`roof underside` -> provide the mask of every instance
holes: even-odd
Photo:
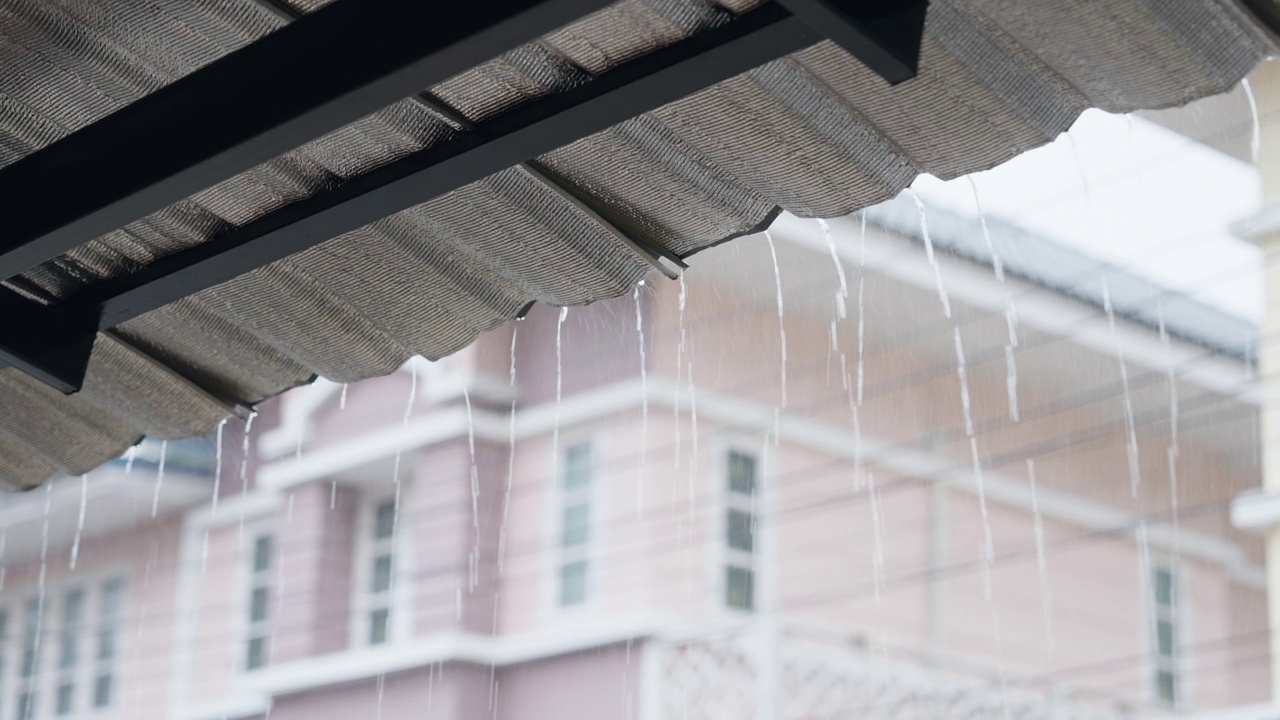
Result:
[[[532,302],[574,306],[625,293],[655,267],[643,247],[682,257],[762,226],[781,208],[800,216],[837,217],[892,197],[923,171],[947,178],[987,168],[1052,139],[1090,105],[1117,112],[1177,105],[1231,88],[1276,46],[1250,13],[1230,0],[934,0],[929,8],[918,77],[893,87],[830,42],[823,42],[380,221],[99,333],[81,393],[65,396],[13,368],[0,370],[0,482],[14,488],[33,487],[57,472],[80,474],[118,455],[143,435],[172,439],[207,433],[236,406],[250,406],[319,375],[348,382],[391,372],[416,353],[435,359],[464,347]],[[574,88],[641,55],[728,23],[758,4],[752,0],[625,0],[516,50],[5,281],[8,288],[52,305],[106,280],[117,278],[461,133],[534,100]],[[322,2],[240,0],[19,0],[0,8],[0,165],[8,165],[316,9]]]

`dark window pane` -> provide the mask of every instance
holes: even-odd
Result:
[[[100,708],[108,706],[111,702],[113,689],[113,675],[100,675],[95,679],[94,688],[94,707]]]
[[[73,709],[74,687],[71,683],[64,683],[58,687],[56,699],[56,714],[63,715],[70,713]]]
[[[562,565],[561,572],[560,605],[565,606],[576,605],[584,602],[586,598],[587,563],[582,561]]]
[[[753,550],[754,519],[751,514],[737,510],[731,509],[727,511],[727,537],[728,543],[731,548],[742,550],[749,552]]]
[[[373,645],[383,644],[387,641],[389,628],[389,609],[380,609],[373,611],[370,615],[370,627],[369,642]]]
[[[728,567],[726,577],[726,604],[730,607],[749,610],[754,609],[754,575],[752,571],[736,567]]]
[[[100,613],[103,619],[113,619],[119,616],[121,609],[123,586],[123,581],[119,579],[112,579],[102,585]]]
[[[1175,653],[1175,631],[1173,623],[1165,620],[1157,621],[1157,647],[1159,655],[1163,657],[1174,657]]]
[[[733,492],[748,494],[754,494],[756,489],[756,461],[754,457],[732,450],[729,454],[729,489]]]
[[[266,639],[262,637],[250,638],[247,645],[246,664],[246,669],[251,670],[257,669],[263,667],[266,661]]]
[[[584,504],[565,507],[564,516],[563,537],[562,542],[565,547],[583,544],[587,541],[589,529],[588,521],[589,517],[589,506]]]
[[[386,591],[391,587],[392,573],[392,557],[389,555],[380,555],[375,558],[374,563],[372,581],[372,591],[376,593]]]
[[[115,655],[116,647],[116,633],[114,628],[104,628],[98,632],[98,660],[105,660],[111,658]]]
[[[583,443],[569,447],[565,450],[564,471],[564,486],[566,490],[574,490],[589,486],[591,475],[591,445]]]
[[[34,720],[35,714],[35,706],[36,698],[33,692],[24,692],[19,695],[17,705],[17,718],[20,720]]]
[[[376,509],[375,530],[375,538],[380,539],[390,538],[394,532],[396,516],[396,507],[394,501],[386,501],[378,505]]]
[[[1163,568],[1158,568],[1153,571],[1154,576],[1153,581],[1156,601],[1159,605],[1166,606],[1170,606],[1174,601],[1174,595],[1175,591],[1173,573],[1169,569]]]
[[[264,536],[257,538],[255,543],[253,563],[253,569],[255,573],[265,572],[269,569],[272,551],[272,540],[270,536]]]
[[[1157,690],[1157,694],[1160,700],[1168,704],[1172,704],[1176,702],[1177,698],[1177,681],[1176,676],[1171,670],[1158,670],[1156,680]]]
[[[260,622],[267,619],[268,613],[269,593],[267,588],[263,587],[253,588],[251,600],[250,617],[251,622]]]

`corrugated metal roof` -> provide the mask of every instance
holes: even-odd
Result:
[[[13,369],[0,370],[0,480],[12,487],[33,487],[54,472],[81,473],[117,455],[144,434],[170,439],[208,432],[234,405],[250,405],[318,375],[347,382],[390,372],[415,353],[434,358],[456,351],[534,302],[578,305],[625,292],[653,268],[636,243],[683,256],[760,227],[781,208],[802,216],[839,216],[890,198],[922,171],[946,178],[989,167],[1054,138],[1090,105],[1117,112],[1171,106],[1229,89],[1275,48],[1270,36],[1245,10],[1228,0],[934,0],[929,11],[917,78],[893,87],[827,41],[421,205],[125,323],[98,339],[83,392],[66,398]],[[413,97],[79,248],[6,283],[31,297],[54,302],[103,280],[120,276],[443,139],[528,101],[581,84],[629,59],[718,25],[757,4],[749,0],[627,0],[428,90],[430,103]],[[15,0],[0,7],[0,163],[7,164],[282,26],[291,13],[251,0],[59,0],[47,2]],[[305,13],[321,3],[294,2],[291,11]]]

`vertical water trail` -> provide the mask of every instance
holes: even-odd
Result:
[[[966,436],[972,439],[975,433],[975,428],[972,416],[971,400],[967,372],[967,364],[962,342],[962,339],[958,325],[953,325],[953,336],[961,398],[962,410],[965,427]]]
[[[780,333],[780,407],[784,409],[787,405],[787,347],[784,317],[783,292],[778,261],[774,242],[769,231],[765,229],[764,234],[770,250],[773,266],[775,280],[777,309]]]
[[[819,217],[816,221],[822,231],[837,274],[839,289],[834,296],[835,308],[835,316],[830,324],[830,337],[831,343],[828,352],[827,372],[826,383],[830,385],[830,373],[833,354],[839,351],[838,324],[847,318],[847,301],[849,297],[849,286],[843,265],[841,261],[828,223]]]
[[[509,516],[512,487],[513,487],[516,447],[515,428],[516,418],[517,398],[515,386],[516,378],[516,346],[518,334],[518,325],[513,326],[510,347],[509,387],[511,398],[511,405],[509,419],[509,435],[508,440],[509,446],[508,469],[500,528],[497,558],[499,576],[503,573],[507,538],[507,524]]]
[[[1114,312],[1107,282],[1103,279],[1103,293],[1104,309],[1110,330],[1116,345],[1116,351],[1123,393],[1123,404],[1126,428],[1128,463],[1132,497],[1137,498],[1141,481],[1139,459],[1139,453],[1136,434],[1136,424],[1126,363],[1121,340],[1116,324]]]
[[[825,240],[838,276],[840,288],[839,298],[849,298],[849,290],[846,276],[843,265],[839,257],[835,243],[828,223],[823,219],[819,218],[816,221],[824,233]]]
[[[224,419],[218,423],[215,435],[215,458],[214,479],[210,510],[211,514],[216,514],[219,500],[222,472],[223,450],[223,438],[224,428],[227,421]]]
[[[1056,640],[1054,635],[1052,619],[1052,601],[1049,585],[1043,523],[1041,512],[1039,507],[1034,460],[1028,457],[1026,462],[1029,481],[1033,516],[1033,525],[1038,574],[1041,591],[1042,619],[1046,642],[1047,653],[1051,655],[1056,647]]]
[[[339,402],[339,410],[345,410],[347,402],[348,389],[349,385],[348,383],[343,383],[340,393]]]
[[[288,495],[286,507],[286,524],[291,524],[292,522],[295,499],[295,493],[291,492]]]
[[[561,307],[558,318],[556,329],[556,384],[554,422],[551,451],[552,455],[552,467],[551,478],[553,483],[559,481],[559,457],[558,446],[560,427],[563,377],[562,368],[562,328],[568,313],[568,307]]]
[[[1006,386],[1009,408],[1009,416],[1012,422],[1019,422],[1019,410],[1017,398],[1017,371],[1014,350],[1018,343],[1016,319],[1016,311],[1013,295],[1006,283],[1003,262],[993,243],[976,183],[971,175],[966,177],[971,188],[980,223],[982,233],[992,264],[994,276],[1005,294],[1005,315],[1008,337],[1005,347],[1006,369]]]
[[[934,275],[936,290],[945,317],[951,320],[952,312],[949,297],[943,283],[940,267],[937,261],[930,233],[928,228],[926,211],[925,206],[920,196],[911,188],[907,188],[906,192],[912,197],[918,209],[922,236],[926,251],[926,256]]]
[[[687,289],[683,272],[679,279],[678,312],[678,328],[679,336],[677,349],[675,395],[673,407],[675,436],[674,459],[675,468],[679,468],[681,461],[682,438],[681,434],[680,417],[681,380],[683,376],[683,361],[686,335],[685,322],[685,312],[687,296]]]
[[[126,461],[125,468],[125,474],[131,474],[138,449],[138,445],[134,445],[129,447],[125,454]]]
[[[868,495],[870,504],[874,537],[873,542],[873,559],[874,600],[877,607],[881,604],[884,574],[884,557],[883,520],[881,506],[881,498],[879,489],[876,485],[873,473],[866,473]]]
[[[81,484],[80,503],[75,534],[70,554],[69,565],[70,570],[76,568],[86,513],[87,497],[87,473],[80,476]]]
[[[32,640],[31,651],[34,657],[31,667],[39,667],[39,659],[42,646],[43,617],[46,601],[47,558],[49,539],[49,530],[52,488],[52,483],[46,483],[45,502],[43,512],[43,517],[40,558],[40,567],[37,585],[36,612],[36,623]],[[41,674],[34,671],[26,681],[26,691],[33,694]]]
[[[462,377],[461,384],[468,426],[468,444],[470,464],[470,480],[473,522],[473,528],[478,528],[478,503],[479,493],[478,472],[476,458],[473,410],[466,378]]]
[[[1166,378],[1169,396],[1169,443],[1167,447],[1167,458],[1171,519],[1175,558],[1180,557],[1181,548],[1180,541],[1178,470],[1179,448],[1179,399],[1172,351],[1161,308],[1159,319],[1159,328],[1160,338],[1166,357]]]
[[[161,442],[160,453],[157,469],[157,477],[153,495],[153,501],[151,511],[151,517],[155,518],[157,515],[160,496],[165,470],[167,451],[167,440]]]
[[[398,528],[401,492],[400,473],[403,450],[397,450],[394,456],[392,473],[393,495],[393,511],[392,528],[393,536]],[[407,427],[413,411],[416,401],[418,378],[418,370],[417,366],[418,356],[414,355],[410,357],[408,362],[411,380],[410,390],[407,397],[405,409],[402,418],[402,427]],[[394,556],[392,560],[393,566],[395,562]]]
[[[1260,117],[1256,97],[1249,80],[1247,77],[1241,80],[1241,85],[1246,95],[1250,109],[1252,118],[1251,153],[1251,158],[1254,164],[1258,163],[1261,139]]]
[[[245,425],[242,441],[242,456],[239,471],[239,478],[241,483],[240,494],[241,500],[247,495],[248,485],[247,473],[250,455],[251,432],[254,421],[257,415],[257,411],[251,411]],[[241,510],[238,529],[238,551],[243,552],[245,534],[245,527],[247,507],[245,503],[240,503]]]
[[[336,479],[331,482],[331,485],[329,503],[329,509],[333,511],[336,507],[336,498],[338,483]]]
[[[866,254],[866,218],[865,211],[860,214],[860,251],[857,278],[857,356],[856,391],[857,405],[861,406],[863,399],[864,378],[865,374],[864,367],[865,312],[864,293]]]
[[[636,509],[637,518],[642,514],[644,493],[644,476],[647,459],[647,442],[649,405],[647,375],[647,363],[640,289],[644,285],[643,279],[633,292],[634,300],[640,364],[642,417],[640,459],[637,480]]]
[[[961,401],[966,433],[969,441],[973,471],[983,528],[983,545],[981,553],[984,573],[990,573],[990,566],[994,559],[994,545],[986,498],[984,477],[972,414],[970,389],[967,374],[967,363],[959,327],[957,323],[953,327],[953,335],[961,397]],[[985,585],[986,599],[990,601],[990,587],[989,582]]]

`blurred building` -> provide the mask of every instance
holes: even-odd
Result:
[[[86,479],[68,477],[0,507],[0,717],[589,719],[1108,718],[1204,713],[1267,701],[1269,651],[1262,539],[1232,528],[1229,501],[1261,483],[1253,326],[1018,229],[930,210],[927,240],[915,205],[906,197],[828,226],[784,216],[771,232],[697,255],[682,282],[655,276],[633,296],[561,313],[542,306],[455,356],[348,387],[320,381],[264,408],[247,432],[237,423],[199,446],[149,445]]]

